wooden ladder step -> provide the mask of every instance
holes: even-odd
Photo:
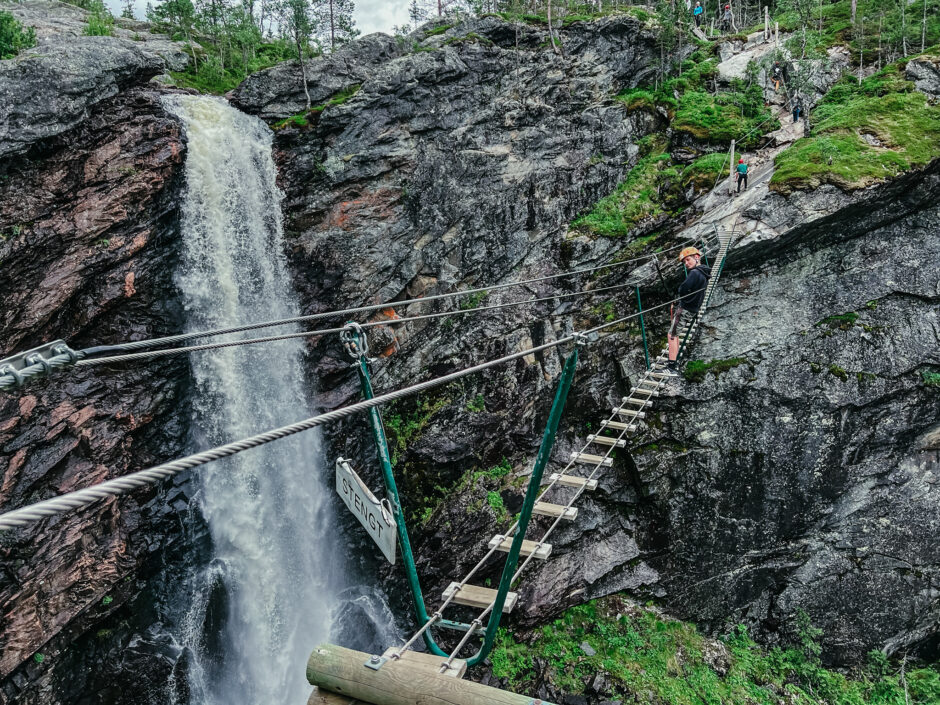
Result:
[[[454,595],[453,602],[463,605],[483,609],[487,608],[495,601],[498,591],[490,588],[472,585],[466,585],[459,587],[459,582],[452,582],[443,593],[442,597],[445,601]],[[515,592],[508,592],[503,608],[503,613],[510,613],[516,604],[519,594]]]
[[[587,438],[589,442],[608,446],[625,447],[626,443],[625,439],[619,439],[592,434],[589,434]]]
[[[670,376],[666,373],[650,371],[649,376],[656,379],[662,379],[667,378]]]
[[[600,456],[586,453],[579,453],[572,450],[571,459],[577,462],[592,465],[602,465],[606,467],[612,466],[613,462],[613,458]]]
[[[561,517],[568,520],[573,520],[577,517],[578,509],[575,507],[567,507],[562,505],[545,502],[537,502],[533,508],[533,513],[539,515],[553,517]]]
[[[646,418],[646,413],[641,411],[629,409],[615,408],[611,411],[623,417],[638,418]],[[608,422],[602,421],[601,426],[607,425]],[[617,426],[611,426],[611,428],[617,428]]]
[[[632,388],[631,391],[631,396],[638,394],[646,395],[648,397],[656,397],[660,396],[660,392],[657,390],[642,388]]]
[[[590,479],[568,475],[561,475],[557,473],[550,474],[549,480],[563,486],[579,488],[583,486],[588,491],[596,490],[598,481],[595,479]]]
[[[648,403],[648,398],[638,399],[640,398],[626,397],[622,397],[622,404],[636,404],[644,406]]]
[[[637,430],[638,426],[637,424],[630,424],[614,421],[607,421],[605,420],[601,422],[601,426],[606,429],[621,431],[625,430],[629,431],[633,431]],[[640,415],[645,416],[645,413]]]
[[[553,547],[549,544],[539,544],[538,542],[524,539],[520,551],[520,557],[528,557],[533,554],[536,559],[544,560],[548,558]],[[512,537],[505,536],[497,534],[490,541],[488,545],[490,549],[495,548],[502,552],[509,552],[513,541]]]

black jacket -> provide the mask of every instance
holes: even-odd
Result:
[[[707,284],[710,276],[710,267],[701,264],[689,271],[685,280],[678,288],[678,293],[681,298],[681,307],[685,310],[693,314],[697,313],[703,301]]]

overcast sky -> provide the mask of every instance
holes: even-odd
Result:
[[[355,0],[355,16],[357,27],[365,34],[380,31],[391,33],[392,25],[402,25],[408,22],[408,0]],[[116,16],[121,13],[126,0],[105,0],[107,6]],[[147,0],[134,0],[135,13],[139,19],[145,19]]]

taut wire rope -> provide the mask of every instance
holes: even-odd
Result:
[[[63,512],[89,505],[108,497],[121,495],[129,491],[173,476],[183,471],[263,445],[346,417],[364,410],[444,384],[480,371],[576,340],[641,316],[638,312],[562,338],[404,388],[253,436],[107,481],[1,514],[0,519],[0,530],[17,528]],[[680,302],[681,297],[646,309],[644,313]],[[686,296],[697,292],[688,292]]]

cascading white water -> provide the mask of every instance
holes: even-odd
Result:
[[[306,702],[305,663],[312,647],[329,636],[331,616],[345,577],[331,545],[334,522],[328,497],[332,472],[324,468],[316,429],[199,469],[194,480],[200,487],[197,498],[212,539],[213,562],[193,579],[192,600],[177,639],[191,651],[190,677],[191,703],[202,705],[251,705]],[[271,150],[272,132],[259,120],[239,112],[219,98],[180,95],[165,97],[166,108],[182,120],[187,138],[186,188],[182,211],[183,244],[177,282],[185,308],[185,329],[191,331],[300,315],[284,259],[280,202]],[[314,415],[303,378],[303,343],[297,340],[222,349],[190,356],[195,386],[193,444],[202,449]],[[205,636],[206,610],[217,611],[222,602],[221,634]]]

